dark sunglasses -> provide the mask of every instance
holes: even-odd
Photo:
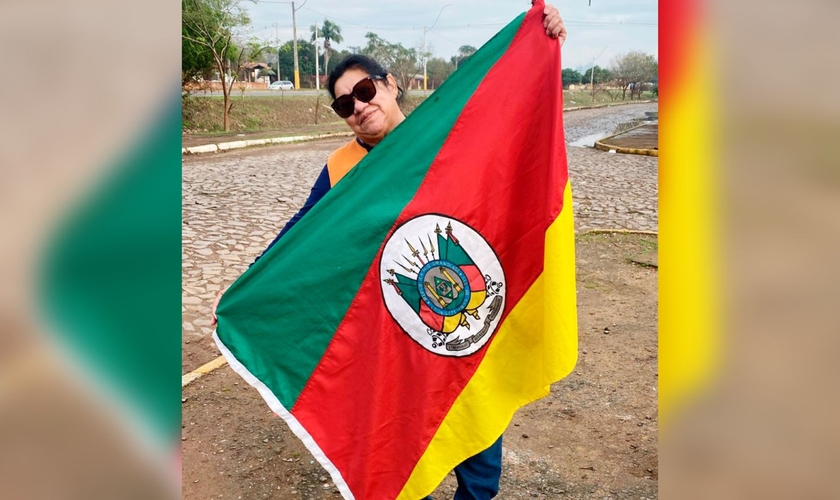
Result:
[[[353,115],[355,108],[354,98],[361,102],[368,103],[376,96],[377,88],[376,90],[375,80],[386,80],[385,76],[372,75],[359,81],[353,88],[350,94],[343,95],[337,98],[332,102],[331,106],[338,116],[345,119]]]

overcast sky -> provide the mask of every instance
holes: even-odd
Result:
[[[426,33],[426,43],[435,56],[449,59],[463,45],[481,46],[505,25],[530,7],[530,0],[423,0],[417,1],[379,0],[295,0],[298,38],[310,38],[310,25],[321,24],[325,18],[341,26],[344,42],[332,45],[339,50],[365,45],[364,34],[370,31],[391,42],[398,42],[409,48],[422,46],[424,26],[431,27],[440,13],[437,23]],[[597,56],[596,65],[607,66],[616,55],[632,50],[640,50],[658,57],[657,39],[658,15],[656,0],[590,0],[568,0],[552,2],[559,9],[570,33],[563,49],[563,66],[569,68],[588,68]],[[257,4],[245,2],[252,20],[252,35],[273,41],[278,35],[281,43],[292,39],[291,4],[276,0],[259,0]]]

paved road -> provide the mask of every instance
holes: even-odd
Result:
[[[185,373],[216,357],[218,353],[210,338],[209,308],[216,294],[241,274],[304,202],[329,153],[347,140],[343,138],[302,144],[249,149],[225,153],[184,157],[183,165],[183,338],[184,344],[183,369]],[[576,227],[578,231],[596,228],[612,228],[656,231],[657,227],[657,178],[658,158],[638,155],[609,154],[586,147],[571,146],[567,147],[575,204]],[[645,111],[656,111],[656,103],[575,111],[565,114],[567,143],[594,142],[594,137],[610,135],[618,124],[645,117]]]

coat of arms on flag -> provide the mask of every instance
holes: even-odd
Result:
[[[413,218],[398,228],[385,244],[380,264],[384,300],[389,312],[408,335],[429,351],[446,356],[464,356],[474,353],[487,343],[498,326],[504,307],[504,273],[498,257],[484,238],[467,224],[450,217],[430,214]]]

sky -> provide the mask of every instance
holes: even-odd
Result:
[[[407,47],[422,47],[424,28],[432,28],[426,32],[426,43],[433,56],[448,59],[463,45],[481,46],[510,21],[530,7],[529,0],[428,0],[424,1],[376,0],[355,1],[344,0],[295,0],[298,37],[309,39],[311,24],[322,25],[325,18],[341,26],[344,42],[332,45],[335,49],[342,50],[366,44],[365,34],[370,31],[391,42],[398,42]],[[617,56],[633,49],[658,56],[658,2],[654,0],[557,0],[552,3],[560,10],[569,34],[562,51],[564,68],[586,69],[594,63],[605,68]],[[277,36],[281,44],[292,39],[291,3],[274,0],[258,0],[256,4],[248,1],[242,2],[250,14],[252,25],[250,35],[273,42]]]

